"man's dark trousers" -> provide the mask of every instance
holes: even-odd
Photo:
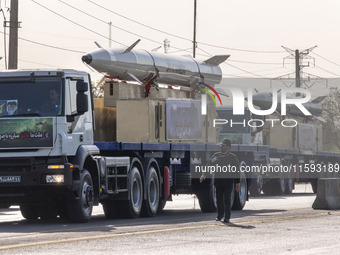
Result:
[[[217,183],[215,181],[216,193],[217,206],[218,212],[218,216],[216,216],[220,219],[225,218],[225,220],[229,220],[231,216],[231,197],[234,185],[234,183],[233,179],[229,179],[225,180],[218,180]]]

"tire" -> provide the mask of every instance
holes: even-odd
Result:
[[[122,202],[119,209],[120,209],[121,215],[127,218],[136,218],[140,216],[142,206],[143,198],[143,185],[141,176],[139,168],[138,168],[135,164],[129,172],[129,179],[128,190],[129,196],[128,200]]]
[[[145,182],[145,191],[146,196],[143,202],[142,211],[143,216],[150,217],[154,217],[157,213],[159,205],[160,190],[159,189],[159,181],[158,176],[156,170],[152,165],[148,170],[146,175]]]
[[[48,206],[39,206],[38,209],[39,212],[38,213],[41,219],[44,220],[52,220],[56,219],[58,215],[58,211],[56,206],[51,204],[46,205]]]
[[[58,211],[59,218],[63,220],[68,220],[69,218],[69,217],[67,209],[67,205],[65,204],[63,204],[59,206]]]
[[[280,177],[282,178],[277,179],[278,184],[277,195],[283,195],[285,194],[286,186],[286,179],[284,177]]]
[[[67,208],[69,217],[72,222],[79,223],[84,223],[88,222],[91,217],[93,208],[94,198],[94,194],[92,178],[89,172],[85,168],[80,175],[80,188],[78,191],[77,198],[68,199],[68,204]]]
[[[24,204],[25,205],[20,205],[20,210],[23,217],[28,220],[34,220],[38,219],[39,215],[38,212],[37,207],[32,205],[28,205]]]
[[[241,173],[240,184],[240,191],[238,192],[235,191],[234,194],[234,200],[232,204],[232,210],[242,210],[246,204],[248,192],[247,179],[245,173]]]
[[[113,200],[109,200],[102,202],[103,210],[105,215],[107,219],[113,219],[118,218],[120,217],[119,208],[117,205],[117,201]]]
[[[263,188],[263,178],[260,174],[255,177],[257,178],[253,178],[251,184],[249,188],[250,192],[250,195],[253,196],[257,197],[260,196]]]
[[[314,194],[317,194],[318,179],[312,179],[311,182],[312,189]]]
[[[286,183],[284,178],[277,178],[275,179],[271,179],[263,185],[263,191],[266,196],[279,195],[283,195],[285,192],[286,187]]]
[[[162,212],[163,211],[167,201],[166,199],[160,199],[157,212]]]
[[[214,179],[212,178],[205,180],[209,182],[208,185],[203,186],[199,191],[197,195],[198,199],[199,199],[199,203],[201,210],[203,213],[210,212],[214,212],[217,210],[216,193],[215,187],[214,184]]]
[[[293,178],[289,178],[287,179],[286,180],[286,185],[285,194],[289,195],[292,194],[294,187],[294,180]]]
[[[10,208],[11,205],[6,203],[0,203],[0,209],[6,209]]]

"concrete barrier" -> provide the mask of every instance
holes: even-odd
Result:
[[[340,209],[340,178],[320,178],[318,181],[317,192],[317,196],[312,206],[313,209]]]

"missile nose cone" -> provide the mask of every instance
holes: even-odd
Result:
[[[92,58],[93,59],[91,54],[87,54],[83,56],[82,57],[82,61],[86,63],[86,64],[90,64],[92,62]]]

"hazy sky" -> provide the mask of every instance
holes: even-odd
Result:
[[[311,67],[304,67],[304,72],[321,77],[340,77],[340,0],[197,0],[197,59],[205,59],[214,54],[230,54],[231,58],[221,65],[225,77],[260,77],[273,78],[294,72],[294,63],[292,59],[282,60],[290,54],[280,46],[285,46],[291,49],[304,50],[317,45],[309,56],[313,58],[303,63]],[[169,53],[183,55],[192,55],[193,19],[194,0],[146,0],[142,1],[132,0],[119,1],[115,0],[48,0],[19,0],[19,19],[22,23],[19,32],[19,68],[72,68],[90,71],[81,61],[81,55],[96,49],[95,40],[106,48],[109,44],[109,22],[112,22],[112,48],[131,44],[138,39],[143,39],[137,47],[149,50],[162,46],[165,38],[170,41]],[[4,28],[0,27],[0,56],[4,56],[0,63],[0,68],[5,69],[4,55]],[[0,0],[0,6],[8,21],[10,0]],[[165,52],[162,47],[159,52]],[[92,75],[97,79],[99,75]]]

